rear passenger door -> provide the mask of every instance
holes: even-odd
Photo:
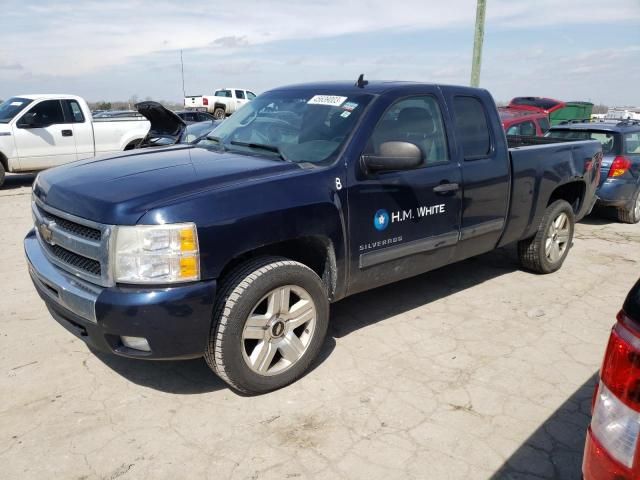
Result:
[[[451,87],[446,90],[453,116],[457,159],[462,166],[462,182],[463,186],[460,240],[456,254],[456,259],[461,259],[492,250],[496,245],[503,231],[509,204],[510,186],[510,163],[505,135],[496,129],[500,122],[494,102],[487,92]]]
[[[356,166],[355,176],[348,187],[350,247],[350,292],[353,293],[433,269],[450,262],[458,239],[461,198],[460,185],[461,180],[460,167],[449,153],[441,98],[434,89],[433,93],[418,94],[395,99],[379,117],[362,154],[375,156],[383,143],[397,141],[413,143],[421,149],[424,160],[422,165],[416,169],[368,173],[361,163]],[[348,108],[343,115],[349,115]]]

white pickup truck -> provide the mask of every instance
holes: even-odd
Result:
[[[227,87],[222,89],[216,90],[213,96],[205,96],[201,95],[193,96],[188,96],[184,98],[184,105],[186,109],[202,111],[206,111],[213,114],[216,119],[220,120],[232,114],[241,107],[255,98],[257,96],[252,92],[245,89]]]
[[[0,104],[0,186],[4,183],[5,172],[34,172],[77,160],[85,159],[104,154],[110,154],[134,148],[146,136],[150,125],[147,120],[137,118],[93,119],[86,101],[80,97],[71,95],[43,94],[41,95],[22,95],[11,98]]]

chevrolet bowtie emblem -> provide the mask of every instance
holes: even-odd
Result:
[[[55,224],[55,222],[49,222],[45,223],[41,223],[38,228],[40,235],[45,242],[51,245],[54,245],[52,228]]]

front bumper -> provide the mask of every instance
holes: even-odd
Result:
[[[619,207],[623,208],[629,205],[638,186],[635,179],[631,181],[624,179],[614,179],[606,179],[600,186],[597,191],[598,198],[598,205],[603,206]]]
[[[59,323],[94,349],[127,357],[154,359],[178,359],[197,358],[204,354],[210,331],[216,288],[216,280],[196,282],[184,285],[152,288],[131,286],[103,288],[80,279],[49,263],[33,229],[23,241],[30,275],[37,291],[52,315]],[[142,337],[147,338],[151,352],[132,349],[122,345],[121,336]]]

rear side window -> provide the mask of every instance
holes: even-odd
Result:
[[[232,96],[231,91],[229,90],[219,90],[215,92],[214,96],[219,97],[224,97],[231,98]]]
[[[636,132],[624,135],[625,143],[625,153],[630,154],[640,154],[640,132]]]
[[[466,96],[456,96],[453,101],[454,105],[455,126],[458,139],[462,148],[465,161],[487,157],[491,149],[491,140],[487,120],[484,109],[478,98]]]
[[[85,119],[80,106],[78,102],[74,100],[64,100],[63,105],[65,109],[65,113],[67,117],[67,122],[76,123],[84,123]]]
[[[523,122],[520,126],[520,135],[529,136],[535,136],[536,134],[536,129],[534,123],[530,121],[526,121],[528,122]]]
[[[598,140],[601,144],[604,155],[613,154],[618,155],[621,151],[621,134],[616,132],[583,130],[559,129],[554,128],[548,132],[545,136],[556,138],[560,138],[568,140]]]
[[[236,98],[241,99],[245,99],[245,95],[243,91],[241,90],[235,90]]]

